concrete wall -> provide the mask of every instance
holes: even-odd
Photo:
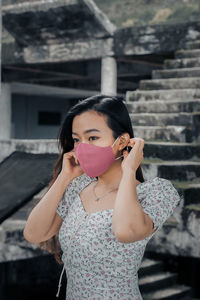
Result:
[[[61,124],[69,108],[72,104],[72,99],[60,99],[58,98],[41,96],[13,95],[12,98],[12,124],[13,122],[12,138],[23,139],[47,139],[56,138]],[[42,125],[38,124],[39,113],[40,111],[55,112],[61,112],[61,121],[59,125]],[[74,104],[75,102],[78,100],[74,100]]]

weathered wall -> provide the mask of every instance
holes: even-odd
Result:
[[[181,49],[186,42],[195,40],[200,38],[200,22],[189,22],[187,23],[181,23],[169,25],[170,24],[163,24],[147,26],[136,27],[132,27],[119,29],[115,32],[114,39],[114,48],[116,56],[129,55],[141,55],[155,53],[166,53],[173,52],[178,49]]]

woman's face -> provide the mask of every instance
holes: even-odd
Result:
[[[98,114],[96,111],[90,110],[74,117],[72,124],[72,138],[74,141],[74,147],[75,147],[81,142],[86,143],[93,144],[97,146],[111,146],[115,140],[113,136],[112,131],[108,126],[106,122],[106,117],[107,116]],[[116,144],[112,147],[114,148]]]

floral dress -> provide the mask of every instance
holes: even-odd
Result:
[[[130,300],[143,300],[138,285],[138,270],[141,264],[146,245],[155,232],[142,240],[130,243],[123,243],[118,241],[112,229],[112,221],[113,209],[107,209],[90,213],[86,212],[81,201],[79,194],[88,184],[97,179],[89,177],[85,173],[74,179],[67,187],[57,208],[57,213],[62,217],[63,221],[59,231],[59,241],[61,246],[62,254],[63,268],[59,283],[59,289],[64,270],[66,271],[67,281],[66,300],[80,300],[84,299],[93,300],[111,299]],[[155,228],[159,229],[171,214],[179,202],[180,197],[177,191],[169,180],[162,178],[157,177],[139,184],[136,188],[138,199],[144,211],[152,220]]]

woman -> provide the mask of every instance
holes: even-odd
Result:
[[[24,230],[24,238],[33,243],[39,243],[47,241],[58,233],[62,252],[62,260],[64,264],[59,284],[60,289],[63,271],[66,270],[67,280],[66,300],[96,299],[126,299],[137,300],[142,299],[138,286],[137,274],[144,252],[147,243],[157,230],[173,212],[180,199],[178,192],[167,179],[156,177],[145,182],[140,165],[143,159],[144,140],[140,138],[134,138],[131,121],[126,107],[122,100],[116,97],[97,95],[79,102],[69,110],[64,121],[59,134],[59,144],[61,148],[61,154],[55,167],[54,177],[47,192],[30,214]]]

